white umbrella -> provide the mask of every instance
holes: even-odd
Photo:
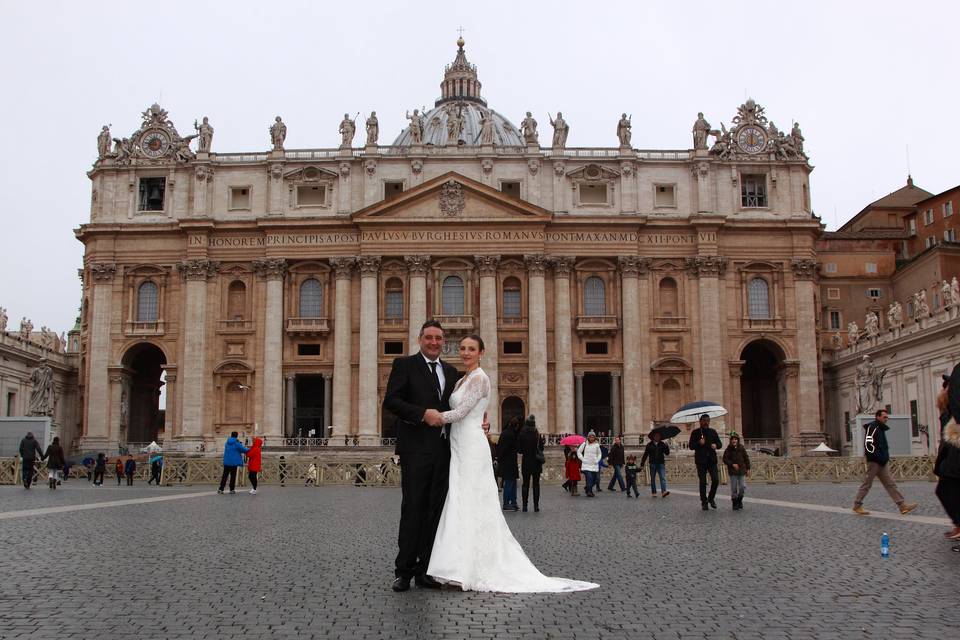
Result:
[[[822,442],[815,448],[808,451],[813,452],[822,452],[827,453],[832,452],[836,452],[837,450],[831,448],[824,442]]]
[[[144,447],[139,451],[142,453],[157,453],[162,452],[163,448],[154,441],[151,442],[151,443]]]
[[[696,423],[702,414],[707,414],[710,418],[714,418],[726,415],[727,411],[723,406],[711,401],[701,400],[688,403],[680,407],[674,415],[670,418],[670,422],[677,423]]]

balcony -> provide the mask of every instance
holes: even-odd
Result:
[[[746,317],[742,319],[743,331],[763,331],[780,330],[784,328],[784,322],[782,318],[755,318]]]
[[[381,317],[379,323],[379,327],[381,331],[395,331],[406,330],[407,326],[407,321],[405,317]]]
[[[289,317],[287,323],[286,331],[288,335],[307,336],[327,335],[330,332],[328,318],[322,317]]]
[[[654,321],[654,329],[665,329],[669,330],[684,329],[687,327],[687,318],[684,316],[655,316]]]
[[[463,331],[472,331],[474,328],[474,320],[472,315],[441,315],[434,318],[442,324],[444,330]]]
[[[233,334],[252,333],[254,330],[254,324],[252,320],[235,319],[233,320],[220,320],[218,323],[217,332],[221,334]]]
[[[159,336],[164,334],[165,330],[165,322],[162,320],[148,322],[130,321],[125,323],[124,331],[126,336]]]
[[[499,328],[502,330],[527,330],[527,318],[518,316],[501,316],[499,319]]]
[[[576,330],[578,334],[585,335],[611,335],[616,333],[619,326],[617,315],[584,315],[582,316],[577,316]]]

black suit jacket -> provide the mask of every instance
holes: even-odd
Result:
[[[382,407],[396,416],[396,454],[413,453],[433,454],[441,452],[449,448],[449,439],[442,437],[443,429],[430,426],[422,421],[423,413],[430,408],[440,411],[450,410],[449,399],[460,374],[453,366],[441,360],[445,380],[445,384],[441,398],[437,398],[435,378],[421,353],[395,359],[387,385]]]

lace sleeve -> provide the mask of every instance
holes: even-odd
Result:
[[[472,374],[468,380],[464,383],[463,395],[457,408],[442,412],[441,415],[446,423],[452,423],[460,420],[470,413],[474,406],[482,399],[488,396],[490,391],[490,385],[488,377],[482,372],[476,374]]]

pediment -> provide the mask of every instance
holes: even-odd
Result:
[[[314,166],[307,166],[288,171],[283,174],[283,179],[300,182],[325,182],[339,178],[337,173],[326,168]]]
[[[356,212],[352,217],[355,222],[386,222],[447,221],[455,223],[470,222],[548,222],[552,216],[551,212],[531,203],[508,196],[495,189],[454,172],[449,172],[413,188],[389,200],[382,201]]]
[[[589,181],[594,181],[611,180],[620,176],[620,172],[609,167],[592,163],[573,168],[565,173],[567,177],[573,179]]]

